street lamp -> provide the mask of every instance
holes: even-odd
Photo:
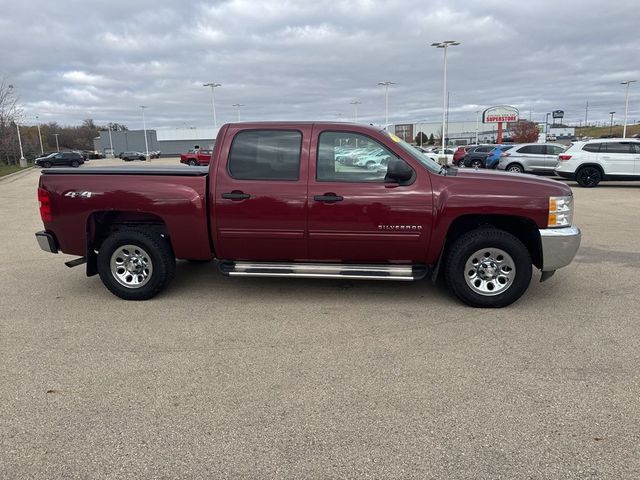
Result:
[[[358,105],[359,105],[363,102],[357,101],[359,100],[355,100],[349,103],[352,105],[354,105],[354,122],[357,123],[358,121]]]
[[[59,148],[58,138],[59,134],[53,134],[55,138],[56,142],[56,149],[58,153],[60,151]]]
[[[41,149],[41,155],[44,155],[43,145],[41,133],[39,118],[40,117],[36,116],[37,127],[39,138]]]
[[[217,135],[217,122],[215,106],[215,99],[214,88],[222,86],[222,84],[213,82],[209,82],[211,83],[207,83],[203,84],[203,86],[212,88],[211,89],[212,97],[212,105],[214,124],[214,135]]]
[[[616,112],[614,111],[609,112],[609,113],[611,117],[610,124],[610,128],[609,135],[611,138],[612,134],[613,118],[613,117]]]
[[[237,113],[237,122],[240,122],[240,107],[246,106],[243,104],[237,103],[232,105],[234,107],[236,107]]]
[[[460,42],[454,41],[448,40],[450,41],[436,42],[431,44],[432,47],[438,48],[442,48],[444,51],[443,83],[443,109],[442,132],[442,153],[444,156],[445,146],[445,138],[447,99],[447,51],[449,47],[454,46],[460,45]]]
[[[388,90],[390,85],[395,85],[395,82],[389,81],[385,81],[383,82],[378,82],[379,87],[380,86],[384,86],[385,88],[385,125],[384,127],[386,130],[389,124],[388,117]]]
[[[144,105],[140,105],[140,107],[142,111],[143,127],[145,142],[145,155],[146,161],[149,161],[149,153],[147,135],[146,129],[145,110],[149,107]]]
[[[476,125],[475,140],[475,144],[478,145],[479,135],[479,115],[480,111],[476,111]]]
[[[113,147],[112,136],[111,126],[109,123],[108,127],[109,133],[110,149],[111,157],[109,158],[112,158],[116,155],[114,155]]]
[[[19,144],[20,154],[20,158],[19,163],[20,161],[20,167],[24,168],[25,167],[27,166],[27,162],[24,156],[23,151],[23,147],[22,145],[20,131],[18,122],[16,120],[16,125]]]
[[[545,116],[545,143],[547,140],[549,127],[548,124],[548,116],[552,113],[548,112],[547,112]]]
[[[636,82],[636,80],[629,80],[621,82],[622,85],[626,85],[625,104],[624,124],[623,125],[623,138],[626,138],[627,115],[628,111],[628,102],[629,88],[630,84]]]

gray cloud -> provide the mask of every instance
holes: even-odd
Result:
[[[74,124],[85,118],[123,123],[135,128],[141,125],[140,104],[148,105],[147,118],[149,127],[211,126],[210,91],[201,84],[213,80],[224,85],[215,91],[219,123],[235,120],[234,103],[243,103],[242,116],[245,120],[291,119],[352,119],[354,98],[359,100],[360,121],[382,123],[384,115],[384,91],[376,83],[388,79],[398,83],[390,89],[390,121],[439,121],[442,106],[442,51],[429,47],[429,43],[453,38],[463,43],[449,51],[449,80],[451,120],[474,119],[476,110],[495,104],[511,104],[520,108],[522,116],[542,120],[546,112],[562,108],[571,123],[584,119],[586,101],[590,106],[589,120],[606,121],[611,110],[621,119],[624,108],[624,87],[618,83],[626,78],[640,79],[638,26],[640,17],[635,1],[621,0],[604,4],[594,1],[537,2],[471,1],[318,1],[314,2],[254,0],[208,2],[155,0],[95,2],[34,0],[4,7],[0,25],[2,52],[0,74],[16,87],[28,121],[38,114],[41,119]],[[640,120],[640,85],[634,84],[630,96],[630,121]]]

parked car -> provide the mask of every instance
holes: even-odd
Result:
[[[457,166],[471,148],[475,147],[477,145],[468,145],[464,146],[459,146],[455,151],[453,155],[452,163],[456,166]]]
[[[500,145],[493,144],[489,145],[481,145],[470,148],[467,153],[459,163],[459,167],[486,168],[486,160],[490,153],[497,147],[504,151],[514,146],[510,144],[509,145],[501,144]]]
[[[120,158],[125,161],[142,160],[146,160],[145,154],[141,152],[129,151],[131,152],[124,152],[120,154]]]
[[[551,144],[529,143],[515,145],[501,156],[497,166],[498,169],[518,173],[544,173],[553,174],[557,163],[558,155],[564,151],[566,147],[560,144]]]
[[[210,160],[211,158],[212,150],[198,149],[191,149],[186,153],[180,155],[180,163],[186,164],[192,166],[209,165]]]
[[[44,168],[48,168],[54,166],[65,166],[78,167],[85,162],[82,156],[76,152],[56,152],[44,157],[40,157],[35,160],[35,164]]]
[[[601,139],[584,142],[574,142],[565,151],[558,155],[558,159],[555,169],[557,175],[567,179],[574,180],[582,187],[594,187],[604,180],[640,180],[640,141],[635,139],[614,138],[612,139]]]
[[[109,167],[54,172],[44,170],[39,182],[38,196],[44,229],[35,235],[42,250],[81,256],[67,263],[70,267],[86,263],[86,275],[99,274],[104,285],[114,294],[126,300],[148,300],[167,287],[175,273],[176,259],[218,260],[215,265],[224,276],[361,279],[409,281],[443,276],[449,288],[461,301],[475,307],[503,307],[516,301],[529,287],[534,266],[542,271],[541,281],[572,261],[580,244],[581,231],[573,225],[573,199],[570,187],[561,182],[529,176],[464,169],[447,169],[423,155],[396,136],[377,127],[336,122],[265,122],[228,124],[221,128],[208,170],[178,166],[140,169]],[[372,144],[392,158],[383,172],[345,166],[335,159],[340,144]],[[59,280],[56,289],[65,289]],[[547,298],[550,305],[558,299]]]

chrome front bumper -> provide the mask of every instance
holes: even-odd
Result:
[[[542,256],[543,264],[542,271],[554,271],[569,264],[574,258],[580,245],[581,239],[581,232],[579,228],[575,226],[551,229],[539,229],[542,247]]]

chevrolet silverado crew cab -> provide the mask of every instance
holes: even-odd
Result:
[[[203,261],[215,259],[219,271],[228,276],[295,277],[411,281],[430,276],[434,281],[442,275],[451,291],[462,301],[474,307],[503,307],[517,300],[530,285],[533,266],[541,270],[542,281],[573,260],[580,243],[581,231],[572,225],[573,201],[571,189],[558,181],[505,173],[443,167],[393,135],[379,128],[347,123],[230,123],[220,129],[209,167],[104,167],[85,169],[60,168],[43,170],[39,184],[40,213],[45,229],[35,235],[43,250],[81,256],[67,263],[68,267],[86,263],[87,276],[98,274],[109,291],[126,300],[147,300],[166,288],[174,275],[176,258]],[[389,159],[384,169],[365,168],[340,160],[347,150],[363,156],[383,153]]]

